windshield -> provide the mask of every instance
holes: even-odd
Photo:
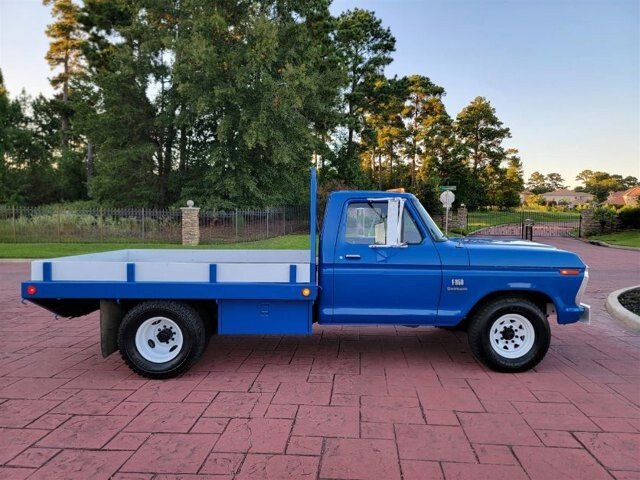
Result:
[[[441,231],[430,216],[426,210],[418,200],[414,197],[412,200],[414,205],[420,216],[430,233],[432,237],[435,241],[444,241],[448,239]]]

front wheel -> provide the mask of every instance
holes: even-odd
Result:
[[[514,297],[495,300],[483,306],[477,313],[470,323],[468,330],[468,342],[473,353],[483,364],[494,370],[504,372],[521,372],[535,367],[545,356],[549,348],[551,335],[548,321],[539,307],[529,300]]]
[[[186,371],[200,359],[206,347],[208,336],[203,322],[197,311],[189,305],[183,303],[167,301],[148,301],[134,306],[124,317],[119,327],[118,342],[120,353],[126,364],[134,371],[143,376],[154,379],[161,379],[174,377]]]

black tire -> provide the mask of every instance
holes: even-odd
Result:
[[[118,344],[121,355],[126,364],[135,372],[142,376],[153,379],[163,379],[175,377],[187,371],[200,359],[204,352],[209,338],[204,324],[196,309],[187,304],[170,301],[146,301],[138,304],[128,311],[121,322],[118,333]],[[175,358],[162,363],[157,363],[147,360],[138,350],[135,339],[139,327],[147,320],[154,317],[163,317],[172,321],[180,328],[182,336],[182,348]]]
[[[520,372],[528,370],[536,366],[545,356],[549,348],[551,336],[550,328],[546,317],[536,304],[524,298],[512,297],[506,297],[489,302],[481,307],[471,320],[467,331],[469,346],[475,357],[490,369],[501,372]],[[492,346],[491,328],[495,321],[508,314],[517,314],[529,321],[535,333],[533,343],[530,349],[517,358],[508,358],[497,353]],[[506,331],[506,338],[513,334],[513,328],[511,332]],[[494,328],[494,333],[503,335]],[[517,338],[508,341],[518,341]]]

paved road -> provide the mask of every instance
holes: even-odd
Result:
[[[71,320],[56,320],[39,308],[18,303],[17,283],[28,275],[26,264],[0,263],[0,478],[65,479],[235,478],[242,479],[469,479],[638,479],[640,468],[640,336],[625,330],[604,313],[603,302],[608,291],[640,282],[640,253],[592,246],[567,239],[551,239],[551,243],[578,251],[591,266],[592,280],[586,293],[595,317],[592,325],[553,326],[552,348],[545,361],[535,371],[516,375],[495,374],[479,366],[470,355],[464,335],[441,330],[382,327],[317,329],[311,338],[217,338],[195,370],[181,378],[165,382],[147,381],[130,373],[116,354],[105,360],[99,356],[97,315]]]

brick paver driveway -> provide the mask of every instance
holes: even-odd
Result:
[[[568,239],[555,239],[552,243],[578,251],[593,269],[586,300],[594,306],[593,325],[554,326],[551,352],[536,371],[515,375],[497,374],[480,367],[469,354],[464,334],[437,329],[379,327],[318,329],[313,337],[219,338],[212,342],[205,357],[190,374],[172,381],[147,381],[130,373],[116,354],[105,360],[99,355],[97,314],[74,320],[56,319],[37,307],[19,304],[18,282],[27,276],[27,264],[0,264],[0,478],[64,479],[230,478],[291,479],[449,479],[484,478],[515,480],[640,478],[640,337],[618,326],[602,309],[607,292],[639,282],[640,253],[591,246]]]

